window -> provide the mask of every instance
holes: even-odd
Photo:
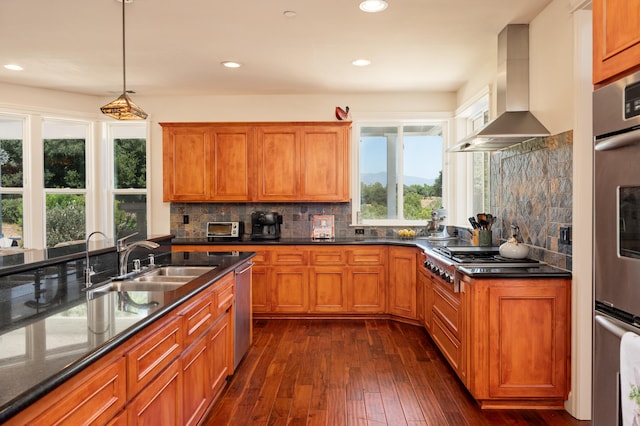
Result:
[[[112,189],[112,201],[114,235],[116,239],[138,232],[137,239],[146,239],[147,233],[147,199],[146,168],[147,164],[146,145],[146,123],[122,125],[113,124],[109,126],[109,137],[111,142],[113,158]]]
[[[24,119],[0,116],[0,238],[11,239],[11,245],[22,245],[23,231],[23,139]],[[3,240],[2,246],[8,245],[9,240]]]
[[[445,122],[402,124],[391,125],[360,125],[359,130],[359,203],[353,203],[364,224],[408,223],[429,220],[433,209],[437,209],[443,206],[442,190],[443,152],[444,147],[443,138]]]
[[[87,174],[86,161],[86,141],[90,126],[86,123],[79,123],[51,120],[44,120],[42,133],[43,139],[44,180],[46,229],[46,247],[53,247],[57,244],[70,241],[82,240],[86,239],[86,178]]]

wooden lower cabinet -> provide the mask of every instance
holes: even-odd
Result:
[[[211,397],[210,374],[202,374],[209,370],[212,349],[207,335],[201,337],[184,352],[181,357],[183,383],[186,384],[183,389],[182,408],[183,413],[182,418],[182,424],[187,425],[192,425],[197,424],[206,411],[211,401]]]
[[[386,270],[384,266],[352,266],[347,269],[348,278],[347,287],[347,311],[357,313],[386,313]]]
[[[309,291],[308,268],[304,267],[285,267],[272,268],[270,276],[271,286],[271,312],[294,313],[306,313],[309,309]]]
[[[433,284],[425,268],[422,267],[423,261],[418,266],[418,286],[422,288],[423,316],[423,325],[428,332],[431,332],[432,322],[433,291]]]
[[[124,408],[126,401],[126,362],[121,356],[115,360],[111,357],[97,361],[97,368],[82,372],[56,390],[6,422],[5,425],[57,425],[104,424]]]
[[[271,288],[269,282],[269,268],[264,266],[257,266],[257,265],[252,268],[252,288],[251,292],[252,298],[252,308],[254,313],[263,313],[271,311]]]
[[[136,396],[127,406],[128,420],[128,425],[144,425],[181,424],[182,420],[182,406],[183,376],[181,373],[181,361],[178,359],[172,363],[157,377]]]
[[[420,251],[417,249],[401,247],[390,247],[388,253],[388,307],[388,312],[395,315],[412,319],[417,319],[417,294],[416,290],[417,282],[416,276],[417,272],[417,256]]]
[[[227,377],[233,373],[233,330],[232,317],[228,311],[216,322],[208,336],[210,350],[208,363],[209,383],[211,395],[215,398],[224,387]]]
[[[464,343],[468,346],[469,361],[467,387],[483,408],[562,408],[568,396],[570,384],[570,279],[543,279],[473,280],[465,277],[464,288],[469,300],[468,336]]]
[[[310,299],[310,312],[317,313],[346,312],[347,308],[347,277],[346,268],[337,267],[316,267],[310,269],[309,297]]]

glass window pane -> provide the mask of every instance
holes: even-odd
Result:
[[[85,196],[78,194],[46,194],[46,235],[47,247],[53,247],[59,243],[71,241],[82,240],[86,239],[86,215]]]
[[[138,232],[136,239],[146,239],[147,235],[147,218],[146,203],[147,199],[146,194],[125,195],[121,194],[115,196],[114,205],[114,228],[116,231],[116,239]]]
[[[15,240],[18,246],[22,246],[23,228],[23,197],[19,194],[0,194],[0,213],[1,217],[0,226],[0,237],[9,238]]]
[[[117,189],[130,188],[146,188],[146,139],[114,139],[114,157],[115,161],[114,166],[114,187]]]
[[[1,172],[0,186],[8,188],[21,188],[23,185],[23,153],[22,149],[23,139],[23,120],[19,119],[12,119],[0,117],[0,174]]]
[[[86,177],[85,156],[86,125],[51,122],[43,122],[44,157],[44,182],[45,188],[85,188]]]
[[[405,126],[403,131],[403,199],[404,219],[415,220],[429,220],[433,209],[442,208],[442,157],[443,149],[442,130],[440,126]]]
[[[395,188],[396,184],[396,163],[395,148],[398,134],[396,127],[362,127],[360,135],[360,179],[361,201],[361,211],[363,219],[386,219],[390,216],[395,217],[397,211],[396,206]],[[391,188],[390,193],[387,188]]]

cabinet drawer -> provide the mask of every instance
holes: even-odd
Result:
[[[292,250],[275,250],[271,252],[271,265],[292,265],[299,266],[307,264],[308,251],[304,250]]]
[[[344,266],[346,262],[346,252],[336,247],[335,249],[331,250],[321,249],[323,250],[312,250],[310,253],[310,263],[313,265],[319,265]]]
[[[54,404],[36,419],[28,423],[34,425],[41,425],[64,424],[73,425],[94,423],[102,425],[124,407],[126,395],[126,361],[122,358],[103,369],[82,383],[80,387],[67,394],[64,398]]]
[[[126,354],[128,368],[127,385],[128,399],[130,399],[148,384],[156,376],[180,354],[183,344],[183,334],[181,328],[182,317],[177,316],[163,321],[163,324],[148,331],[143,331],[142,341],[133,349]]]
[[[349,249],[347,252],[347,260],[350,265],[374,265],[378,266],[386,264],[386,259],[385,252],[384,248],[378,247],[372,247],[370,248],[365,248]]]
[[[457,339],[461,339],[462,313],[460,309],[460,301],[450,294],[440,286],[436,284],[433,288],[433,315],[438,316],[441,321]]]
[[[234,272],[228,274],[219,281],[216,285],[216,289],[214,290],[217,307],[216,312],[216,318],[221,314],[228,310],[232,305],[234,300],[235,290],[234,286],[235,282]]]
[[[462,359],[462,346],[459,340],[452,335],[449,330],[440,320],[437,316],[434,316],[432,320],[431,337],[455,371],[460,374]]]
[[[217,313],[217,303],[213,290],[207,290],[200,296],[198,301],[179,311],[178,314],[184,318],[183,322],[184,332],[184,346],[187,347],[206,331],[215,320]]]

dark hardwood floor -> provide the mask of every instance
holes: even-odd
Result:
[[[255,320],[254,325],[254,344],[209,415],[205,425],[456,425],[589,425],[590,422],[578,421],[563,411],[539,410],[480,410],[422,328],[393,321],[381,320]]]

